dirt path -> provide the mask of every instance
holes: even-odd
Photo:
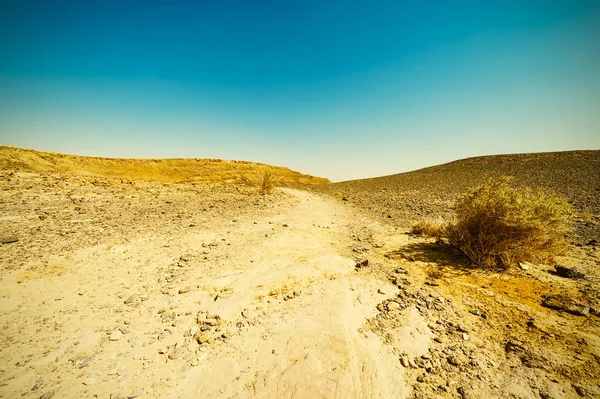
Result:
[[[2,378],[1,397],[117,397],[292,398],[405,397],[407,392],[398,358],[374,333],[360,330],[367,319],[377,314],[376,305],[385,297],[394,297],[398,288],[354,273],[354,260],[340,255],[348,252],[352,215],[342,206],[329,199],[305,192],[287,189],[287,198],[272,212],[261,217],[247,212],[232,220],[207,223],[206,227],[174,235],[165,231],[131,236],[127,242],[87,247],[57,257],[49,264],[59,272],[55,274],[15,271],[1,276],[0,314],[5,344],[0,354]],[[385,296],[377,292],[384,285]]]

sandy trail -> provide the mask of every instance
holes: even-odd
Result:
[[[366,320],[376,314],[376,304],[396,294],[396,287],[354,274],[354,261],[342,255],[350,244],[348,228],[353,216],[342,206],[329,199],[302,191],[285,189],[289,197],[277,211],[260,220],[247,213],[230,222],[175,235],[141,234],[122,244],[87,247],[56,259],[51,266],[61,271],[60,275],[23,276],[23,272],[6,273],[1,279],[0,315],[7,343],[0,355],[5,366],[0,396],[48,397],[88,397],[111,398],[125,397],[286,398],[322,398],[404,397],[408,394],[398,357],[374,334],[360,329]],[[386,295],[377,293],[383,285]]]

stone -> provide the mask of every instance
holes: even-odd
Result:
[[[368,266],[369,262],[368,259],[366,259],[364,260],[359,261],[355,264],[355,268],[360,269],[360,268]]]
[[[399,267],[396,269],[396,273],[401,274],[408,274],[408,271],[405,269],[401,267]]]
[[[426,374],[422,374],[417,377],[417,381],[422,383],[427,382],[427,378],[428,379]]]
[[[389,294],[388,293],[386,288],[384,287],[380,287],[382,288],[379,288],[377,292],[380,294],[385,295]]]
[[[387,309],[388,311],[392,311],[399,310],[400,309],[400,305],[396,302],[392,301],[387,304]]]
[[[590,311],[590,307],[586,304],[562,294],[557,294],[555,295],[548,295],[544,296],[542,302],[542,306],[552,309],[566,312],[575,315],[586,316]]]
[[[470,313],[477,316],[481,316],[482,314],[482,312],[480,310],[476,309],[472,310],[471,309]]]
[[[19,241],[19,238],[15,236],[0,236],[0,244],[7,244],[14,243]]]
[[[178,358],[185,352],[185,348],[183,347],[175,347],[169,352],[168,357],[170,360],[174,360]]]
[[[578,385],[574,384],[572,384],[573,387],[578,396],[582,397],[586,397],[586,390],[582,387]]]
[[[467,333],[463,333],[462,336],[462,337],[464,341],[468,341],[470,338],[468,334]]]
[[[112,332],[109,337],[110,341],[119,341],[124,335],[120,330],[116,330]]]
[[[50,399],[55,395],[55,391],[53,390],[46,392],[42,395],[41,394],[40,399]]]
[[[458,331],[465,333],[467,333],[471,330],[465,326],[461,324],[460,323],[457,327]]]
[[[505,351],[508,352],[514,352],[523,351],[524,347],[522,342],[515,339],[510,339],[505,345]]]
[[[144,391],[140,389],[132,393],[127,396],[128,399],[132,399],[137,397],[143,394],[144,392]]]
[[[452,356],[447,359],[449,364],[453,365],[454,366],[460,366],[462,362],[461,361],[457,356]]]
[[[183,288],[182,287],[179,291],[179,294],[182,294],[190,292],[192,288],[190,287],[192,286],[187,286]]]
[[[87,357],[81,360],[78,364],[78,366],[80,369],[86,367],[94,358],[93,354],[92,356]]]
[[[139,296],[137,295],[130,295],[123,303],[129,306],[139,306],[139,305],[141,302],[141,300]]]
[[[410,367],[409,363],[409,359],[406,357],[402,357],[401,360],[400,359],[402,365],[406,368]]]
[[[559,276],[567,278],[575,279],[579,279],[584,278],[584,274],[578,271],[576,268],[563,266],[559,265],[555,265],[556,274]]]
[[[525,263],[521,262],[519,262],[518,265],[521,270],[527,271],[529,269],[529,265]]]
[[[457,392],[462,398],[463,399],[468,399],[471,397],[468,392],[464,387],[459,387],[457,388]]]

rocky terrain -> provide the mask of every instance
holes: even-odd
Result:
[[[504,273],[479,271],[460,261],[443,243],[410,235],[397,216],[409,210],[372,210],[356,201],[358,190],[335,197],[284,187],[267,196],[258,196],[252,187],[237,184],[154,181],[17,170],[0,171],[0,341],[0,396],[32,398],[248,398],[559,398],[600,397],[599,253],[596,240],[577,244],[556,265],[526,264]],[[415,220],[425,211],[412,204]]]
[[[235,183],[239,184],[254,180],[266,170],[271,171],[276,177],[278,185],[288,187],[306,186],[329,183],[327,179],[299,173],[284,167],[268,165],[244,161],[234,161],[214,159],[128,159],[81,156],[47,152],[0,145],[0,170],[15,170],[36,173],[60,173],[72,175],[118,178],[130,181],[134,180],[176,182],[210,183],[217,182]]]
[[[481,184],[489,179],[504,176],[512,176],[515,184],[538,188],[550,188],[570,201],[575,211],[573,241],[583,244],[600,236],[600,151],[571,151],[565,152],[501,155],[470,158],[405,173],[375,178],[349,181],[315,187],[315,191],[333,195],[381,220],[399,227],[407,227],[419,219],[448,219],[452,217],[452,207],[457,196],[465,192],[467,188]]]

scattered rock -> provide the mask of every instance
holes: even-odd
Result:
[[[80,369],[86,367],[94,358],[93,354],[92,356],[87,357],[81,360],[78,364],[78,366]]]
[[[452,356],[447,359],[449,364],[453,365],[454,366],[460,366],[462,363],[458,356]]]
[[[368,266],[369,262],[368,259],[364,259],[364,260],[359,261],[355,264],[355,268],[360,269],[360,268]]]
[[[565,295],[559,294],[554,295],[548,295],[544,296],[542,302],[542,306],[552,309],[563,311],[567,312],[571,314],[584,316],[588,314],[590,310],[589,305],[571,298]]]
[[[508,352],[514,352],[523,351],[524,349],[524,345],[521,341],[514,339],[510,339],[505,345],[505,351]]]
[[[467,333],[471,330],[465,326],[461,324],[460,323],[457,327],[457,328],[459,332]]]
[[[174,360],[178,358],[185,352],[185,348],[183,347],[175,347],[169,352],[168,357],[170,360]]]
[[[586,390],[582,387],[580,385],[572,384],[573,387],[578,396],[582,397],[586,397]]]
[[[144,392],[144,391],[140,389],[132,393],[127,396],[128,399],[132,399],[137,397],[143,394]]]
[[[482,314],[482,312],[480,310],[476,309],[472,310],[471,309],[470,313],[477,316],[481,316]]]
[[[7,244],[14,243],[19,241],[18,237],[14,236],[0,236],[0,244]]]
[[[457,388],[457,392],[462,398],[463,399],[469,399],[470,397],[470,396],[467,390],[463,387],[459,387]]]
[[[463,333],[462,336],[462,337],[464,341],[468,341],[470,338],[468,334],[467,333]]]
[[[388,293],[387,289],[384,287],[380,287],[382,288],[379,288],[377,292],[380,294],[385,295],[389,294]]]
[[[124,304],[135,307],[140,305],[141,301],[141,298],[137,295],[130,295],[124,302]]]
[[[409,363],[409,359],[406,357],[402,357],[400,360],[402,365],[406,368],[410,367]]]
[[[110,341],[119,341],[124,335],[121,331],[117,329],[111,333],[109,337]]]
[[[568,267],[559,265],[555,265],[556,273],[559,276],[567,278],[575,279],[579,279],[584,277],[584,274],[580,272],[576,269],[572,267]]]
[[[425,374],[422,374],[417,377],[417,381],[422,383],[427,382],[428,378],[429,377]]]
[[[192,286],[187,286],[183,288],[182,287],[179,291],[179,294],[182,294],[190,292],[192,288],[190,287]]]
[[[42,395],[41,394],[40,399],[50,399],[55,395],[55,391],[53,390],[46,392]]]
[[[527,271],[529,269],[529,265],[527,263],[519,262],[518,265],[521,270]]]
[[[408,274],[408,271],[405,269],[401,267],[399,267],[396,269],[396,273],[401,274]]]
[[[392,301],[387,304],[387,310],[390,311],[400,310],[400,306],[397,302],[393,301]]]

